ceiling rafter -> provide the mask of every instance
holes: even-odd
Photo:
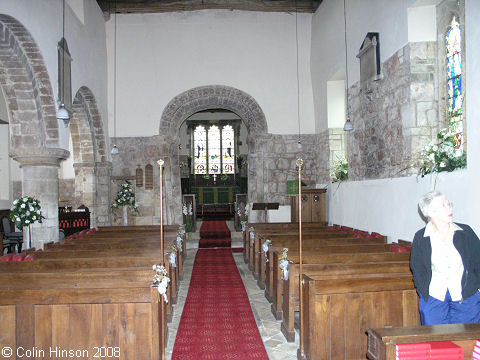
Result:
[[[314,13],[323,0],[224,0],[115,0],[96,0],[103,11],[107,13],[113,13],[116,7],[116,13],[122,14],[135,13],[151,13],[174,12],[190,11],[210,9],[219,9],[268,12],[295,12],[296,10],[300,13]]]

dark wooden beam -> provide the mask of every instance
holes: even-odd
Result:
[[[228,0],[97,0],[98,4],[104,12],[110,13],[114,13],[116,7],[116,13],[124,14],[133,13],[150,13],[173,12],[190,11],[210,9],[221,9],[251,11],[276,12],[286,12],[313,13],[316,11],[323,0]]]

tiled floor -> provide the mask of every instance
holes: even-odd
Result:
[[[280,330],[281,321],[277,321],[273,316],[270,309],[271,304],[266,299],[264,295],[264,291],[260,289],[248,268],[243,259],[243,253],[233,253],[236,264],[245,286],[252,308],[253,313],[255,318],[268,355],[271,360],[292,360],[297,359],[298,339],[298,334],[295,343],[288,343]],[[168,326],[169,335],[166,352],[166,359],[170,360],[172,355],[175,338],[181,315],[185,303],[193,267],[193,263],[196,253],[198,245],[198,233],[194,234],[190,234],[191,240],[187,242],[188,255],[184,264],[184,277],[180,285],[177,304],[173,305],[173,320]],[[232,232],[232,247],[243,247],[241,240],[241,233]],[[232,224],[227,222],[231,230],[233,230]]]

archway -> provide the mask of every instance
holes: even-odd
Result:
[[[91,226],[104,225],[108,225],[110,221],[109,211],[111,163],[107,161],[106,150],[106,143],[102,120],[97,105],[94,95],[88,87],[82,86],[77,92],[73,102],[73,113],[70,127],[73,149],[75,176],[75,201],[78,205],[82,204],[88,207],[91,212]]]
[[[35,41],[30,33],[19,21],[8,15],[0,14],[0,84],[3,90],[8,109],[10,120],[10,156],[21,164],[22,170],[22,194],[36,196],[40,201],[45,219],[42,224],[36,223],[33,227],[33,245],[42,249],[43,243],[58,239],[58,167],[60,162],[69,156],[69,151],[58,148],[59,144],[58,122],[56,118],[56,107],[49,76],[41,53]]]
[[[178,133],[181,123],[195,113],[210,109],[223,109],[231,111],[238,115],[246,125],[249,135],[248,140],[249,144],[248,165],[249,170],[248,179],[248,189],[249,201],[263,201],[264,193],[263,186],[257,186],[257,183],[261,182],[260,173],[252,170],[259,169],[263,159],[262,154],[256,153],[255,142],[267,133],[267,123],[262,109],[253,97],[238,89],[221,85],[213,85],[194,88],[184,92],[173,98],[166,107],[161,117],[159,133],[167,145],[168,152],[162,155],[166,157],[165,172],[166,197],[172,200],[167,202],[166,212],[168,223],[182,222],[181,201],[174,201],[181,198],[180,173],[178,159]]]

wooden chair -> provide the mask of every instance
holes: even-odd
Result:
[[[18,253],[20,253],[22,249],[23,239],[23,233],[21,232],[15,232],[11,230],[10,222],[8,218],[3,216],[2,220],[2,224],[4,232],[4,238],[8,241],[14,245],[12,246],[16,245]]]

